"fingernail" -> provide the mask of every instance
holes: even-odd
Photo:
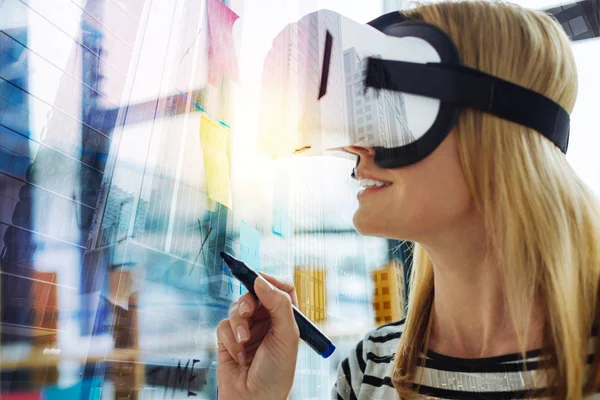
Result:
[[[246,356],[244,351],[240,351],[238,354],[238,360],[240,365],[245,365],[246,360]]]
[[[245,313],[250,312],[250,306],[248,302],[243,301],[239,306],[239,311],[240,315]]]
[[[248,334],[246,328],[242,325],[241,325],[236,328],[237,339],[239,343],[248,339]]]

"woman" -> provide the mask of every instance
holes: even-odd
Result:
[[[369,178],[393,184],[382,191],[361,197],[353,220],[358,233],[417,242],[407,318],[371,331],[340,366],[333,398],[352,399],[384,399],[434,396],[438,398],[535,398],[578,399],[594,397],[600,382],[600,368],[589,356],[599,351],[594,329],[598,319],[598,285],[600,269],[600,211],[591,193],[572,170],[563,154],[547,139],[530,129],[472,109],[464,109],[451,133],[431,155],[416,164],[389,170],[375,166],[373,148],[353,146],[346,149],[360,157],[356,171],[357,179]],[[405,12],[406,19],[434,24],[447,33],[459,49],[464,64],[541,93],[571,112],[576,99],[576,68],[567,38],[560,26],[548,16],[512,5],[483,2],[462,2],[427,5]],[[219,347],[218,381],[221,399],[286,399],[292,387],[299,335],[290,308],[297,301],[293,285],[266,275],[255,284],[260,304],[247,294],[231,307],[230,318],[221,322],[217,331]],[[399,212],[382,214],[393,208]]]

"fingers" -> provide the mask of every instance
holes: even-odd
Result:
[[[236,302],[232,303],[229,310],[229,322],[232,330],[238,343],[245,343],[250,337],[250,330],[251,326],[249,321],[257,307],[257,301],[252,294],[246,293]]]
[[[286,292],[276,288],[262,277],[258,277],[255,281],[254,288],[257,295],[261,303],[267,310],[271,318],[271,330],[276,336],[283,335],[278,338],[284,340],[289,340],[299,337],[298,328],[293,315],[292,303],[290,295]]]
[[[245,365],[246,359],[246,355],[243,344],[236,341],[229,320],[225,319],[220,322],[217,327],[218,357],[218,363],[225,363],[232,360],[236,361],[239,365]]]
[[[269,330],[271,325],[269,320],[265,320],[257,323],[251,328],[251,334],[250,339],[246,342],[244,344],[245,353],[246,357],[246,361],[248,365],[253,361],[256,352],[263,342],[264,339]]]
[[[269,330],[271,325],[270,320],[264,320],[256,323],[251,327],[250,332],[250,336],[249,340],[244,343],[245,348],[247,353],[249,352],[253,345],[261,343],[264,337]]]
[[[292,303],[297,305],[297,295],[293,284],[290,280],[276,278],[267,274],[261,273],[261,277],[256,279],[254,287],[258,300],[251,293],[247,293],[240,297],[238,301],[232,304],[229,311],[229,318],[220,322],[217,328],[218,350],[219,363],[233,362],[246,366],[251,361],[267,334],[279,344],[278,348],[283,351],[283,355],[296,355],[299,339],[298,328],[293,315]]]
[[[290,297],[293,305],[298,306],[298,300],[297,295],[293,281],[286,278],[277,278],[271,275],[261,272],[258,273],[275,287],[287,293]]]
[[[254,353],[259,346],[270,327],[270,321],[266,320],[254,324],[250,330],[250,336],[246,343],[242,343],[238,342],[231,327],[229,320],[225,319],[220,322],[217,328],[218,356],[218,361],[223,363],[232,360],[243,366],[247,362],[252,360]]]
[[[254,311],[259,307],[258,300],[250,293],[246,293],[240,297],[237,302],[239,305],[238,309],[241,316],[246,318],[253,315]]]

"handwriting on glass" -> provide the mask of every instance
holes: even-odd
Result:
[[[161,366],[150,367],[147,371],[148,382],[152,383],[153,387],[157,386],[164,386],[164,396],[166,397],[168,389],[172,386],[172,397],[175,393],[176,389],[183,390],[185,382],[187,385],[187,397],[198,395],[190,389],[199,389],[201,386],[200,382],[196,381],[199,374],[194,372],[194,365],[201,361],[197,359],[188,360],[184,368],[182,369],[180,360],[176,367],[174,379],[171,385],[171,380],[172,368]],[[192,362],[190,371],[188,372],[190,361]]]

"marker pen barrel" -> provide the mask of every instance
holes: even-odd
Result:
[[[336,347],[328,337],[323,333],[305,316],[292,304],[294,317],[300,332],[300,338],[306,342],[312,349],[324,358],[328,358],[334,351]],[[254,281],[260,275],[242,261],[222,251],[220,255],[229,267],[232,273],[247,289],[252,294],[257,298],[254,288]]]

